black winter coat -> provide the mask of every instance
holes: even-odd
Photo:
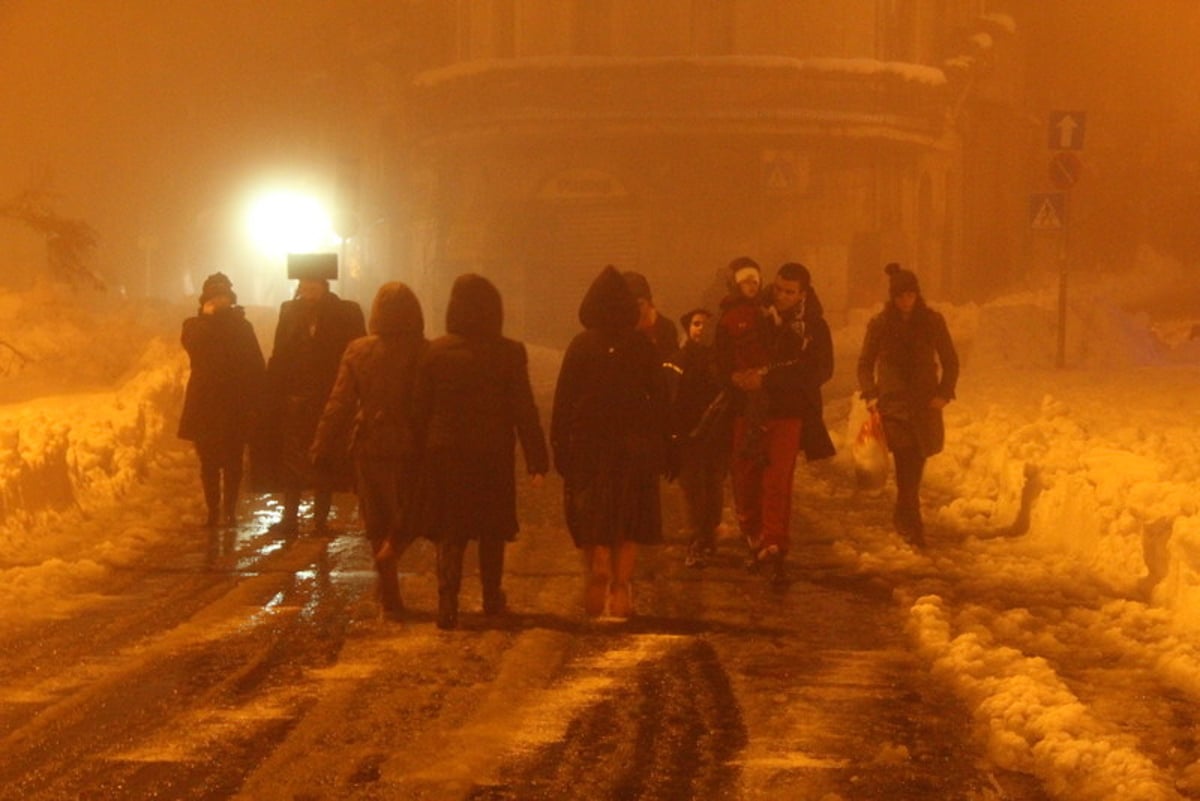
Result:
[[[236,452],[246,445],[253,411],[264,380],[264,359],[253,328],[240,307],[235,306],[212,314],[200,314],[186,319],[182,324],[181,342],[189,357],[190,369],[178,431],[179,438],[195,442],[200,447],[224,453]]]
[[[645,545],[662,541],[659,477],[666,467],[666,446],[669,434],[666,386],[662,361],[650,340],[636,330],[637,305],[619,273],[608,267],[591,286],[580,307],[580,318],[586,329],[572,340],[565,352],[556,387],[551,425],[551,441],[556,469],[564,478],[566,523],[576,546],[615,546],[619,536]]]
[[[862,397],[867,400],[877,400],[889,446],[895,448],[917,446],[926,457],[940,452],[944,445],[944,424],[941,410],[929,408],[931,398],[940,397],[948,401],[954,398],[959,371],[959,360],[943,316],[920,301],[907,321],[891,302],[869,322],[857,367],[858,380]]]
[[[530,386],[525,345],[506,338],[481,340],[449,335],[433,340],[419,370],[415,398],[415,423],[420,439],[420,501],[415,520],[415,533],[437,542],[445,538],[473,539],[486,538],[513,539],[518,531],[514,462],[516,442],[520,441],[528,475],[544,474],[550,469],[545,438]]]
[[[362,311],[356,302],[342,300],[332,293],[327,293],[314,304],[297,299],[282,303],[275,333],[273,350],[267,366],[267,390],[264,404],[263,425],[252,448],[255,483],[260,491],[313,488],[319,484],[338,489],[349,489],[354,483],[348,455],[339,462],[333,474],[320,476],[313,472],[309,453],[320,417],[335,380],[343,352],[350,342],[366,333]]]

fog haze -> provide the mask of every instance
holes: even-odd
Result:
[[[95,268],[110,284],[132,293],[176,297],[190,292],[189,277],[222,266],[237,193],[263,175],[301,175],[328,187],[348,153],[359,156],[352,129],[397,125],[404,136],[404,116],[378,107],[422,66],[406,63],[405,53],[424,53],[447,32],[438,4],[349,2],[151,2],[7,0],[0,5],[0,101],[6,121],[0,129],[0,200],[31,190],[52,193],[58,212],[87,221],[100,235]],[[1200,55],[1200,12],[1193,3],[1174,0],[1151,2],[977,3],[988,14],[1010,16],[1015,24],[1011,42],[997,42],[987,69],[1008,78],[973,100],[1014,108],[1007,150],[1025,164],[1024,193],[1054,191],[1046,176],[1045,117],[1053,109],[1084,110],[1089,117],[1083,176],[1073,191],[1072,251],[1083,264],[1119,267],[1144,243],[1189,263],[1200,240],[1195,222],[1200,212]],[[1039,254],[1023,238],[1027,222],[1014,212],[1025,200],[1021,196],[1003,213],[1011,217],[1003,261],[1015,282],[1029,278],[1023,263]],[[959,296],[999,291],[1007,282],[970,278]],[[955,261],[985,259],[996,247],[968,242]],[[724,191],[711,175],[694,187],[694,194]],[[0,229],[11,249],[37,250],[14,240],[11,225]],[[955,53],[959,42],[928,60],[935,64]],[[753,13],[751,4],[731,4],[740,13]],[[713,253],[714,264],[735,253]],[[397,29],[380,37],[384,22]]]

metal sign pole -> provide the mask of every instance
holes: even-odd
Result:
[[[1063,192],[1064,215],[1060,242],[1059,263],[1058,312],[1056,361],[1056,367],[1064,368],[1066,364],[1066,333],[1068,301],[1067,300],[1069,236],[1070,226],[1070,202],[1071,192]]]

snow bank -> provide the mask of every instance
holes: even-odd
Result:
[[[110,568],[134,560],[155,537],[144,523],[132,522],[118,531],[98,531],[90,521],[94,514],[124,503],[162,461],[164,445],[173,440],[187,374],[187,360],[176,339],[184,310],[140,306],[111,297],[42,286],[30,293],[0,294],[0,340],[20,355],[0,377],[0,391],[8,402],[0,408],[0,617],[27,619],[65,614],[92,588],[99,586]],[[145,504],[132,512],[148,520],[153,507]],[[60,394],[74,382],[75,393]]]

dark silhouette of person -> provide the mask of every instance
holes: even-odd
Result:
[[[247,319],[227,276],[218,272],[205,279],[200,297],[198,314],[183,321],[181,342],[189,357],[190,369],[178,431],[178,437],[193,442],[199,459],[201,479],[206,506],[205,524],[209,527],[235,524],[246,448],[252,423],[252,416],[265,374],[264,359],[252,325]]]
[[[383,616],[394,620],[402,618],[403,609],[396,563],[413,538],[412,527],[403,516],[415,482],[417,452],[413,427],[413,395],[417,367],[427,348],[422,310],[416,295],[402,282],[388,282],[379,288],[373,303],[368,334],[353,341],[345,348],[335,382],[318,425],[311,450],[314,465],[333,463],[348,446],[354,460],[355,488],[366,536],[371,546],[378,578],[377,592]]]
[[[352,483],[349,453],[340,454],[330,463],[314,466],[309,453],[320,417],[333,385],[344,350],[351,341],[366,334],[362,310],[356,302],[341,299],[330,290],[327,277],[293,273],[300,280],[294,298],[281,304],[272,353],[267,365],[267,424],[276,426],[267,449],[267,458],[273,460],[274,485],[284,492],[282,516],[272,528],[285,534],[298,531],[302,492],[314,491],[313,518],[317,533],[324,533],[335,489],[349,489]]]
[[[414,418],[421,454],[418,490],[413,512],[417,532],[437,543],[438,599],[437,626],[445,630],[457,627],[464,552],[469,542],[477,540],[484,615],[494,616],[506,613],[508,601],[502,587],[505,547],[518,533],[514,460],[518,440],[524,454],[526,471],[535,487],[540,487],[550,464],[545,438],[532,392],[525,345],[504,336],[502,298],[494,285],[481,275],[463,274],[454,281],[446,313],[446,334],[432,341],[418,371]]]
[[[662,361],[651,340],[638,331],[639,312],[635,297],[620,273],[608,265],[592,283],[580,305],[579,318],[585,330],[574,337],[565,352],[556,386],[551,425],[551,442],[555,467],[564,480],[564,512],[573,543],[584,553],[587,573],[584,602],[585,614],[595,617],[607,610],[615,617],[629,617],[634,611],[631,584],[639,546],[661,543],[662,531],[659,479],[667,469],[666,450],[669,434],[666,384]]]
[[[944,444],[943,408],[954,398],[960,363],[943,315],[925,305],[916,275],[893,261],[884,268],[889,278],[889,298],[881,312],[869,321],[857,367],[857,375],[862,397],[880,413],[888,446],[893,456],[897,494],[893,520],[896,532],[917,547],[925,546],[924,525],[920,508],[919,491],[927,458],[941,451]]]

